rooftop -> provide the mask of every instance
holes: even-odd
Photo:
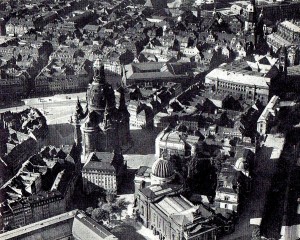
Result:
[[[265,108],[257,121],[258,122],[266,120],[268,118],[269,114],[273,114],[274,116],[274,107],[275,109],[277,102],[278,104],[279,97],[274,95],[268,103],[266,107]]]
[[[96,222],[92,219],[88,217],[82,212],[78,210],[72,210],[72,211],[55,216],[35,223],[31,224],[0,234],[0,239],[4,240],[13,239],[23,239],[28,237],[33,239],[36,237],[36,233],[51,229],[52,231],[54,228],[57,233],[58,234],[54,236],[47,236],[47,239],[51,240],[55,240],[59,234],[67,235],[72,236],[76,239],[100,239],[113,240],[117,239],[114,235],[107,230],[101,225]],[[70,227],[63,227],[66,223]],[[41,240],[43,237],[41,233]]]
[[[150,198],[154,198],[162,196],[165,196],[169,194],[173,194],[176,193],[182,189],[182,186],[178,185],[169,184],[165,184],[163,185],[152,185],[148,187],[144,188],[140,190],[143,194]]]
[[[284,21],[280,24],[287,28],[295,32],[296,32],[300,33],[300,27],[292,22],[288,21]]]
[[[276,77],[274,76],[265,76],[269,73],[265,74],[261,73],[248,70],[248,69],[243,68],[233,65],[223,65],[220,67],[216,68],[206,75],[206,78],[209,79],[219,80],[231,82],[239,84],[249,85],[254,86],[258,86],[264,88],[268,88],[272,77]]]
[[[181,196],[167,196],[160,201],[155,204],[156,206],[168,216],[170,216],[174,214],[179,214],[177,213],[185,214],[188,212],[194,212],[196,209],[196,207],[190,202]]]
[[[99,170],[108,171],[114,172],[115,170],[114,166],[112,165],[112,161],[114,156],[113,153],[105,152],[92,152],[94,153],[90,153],[85,164],[83,168],[83,170],[88,170],[95,169]]]

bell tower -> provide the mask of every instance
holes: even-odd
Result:
[[[282,46],[279,53],[279,71],[281,75],[283,80],[286,80],[287,72],[287,50],[285,46]]]
[[[245,18],[245,31],[249,31],[254,30],[257,22],[256,15],[256,11],[255,0],[250,0],[250,4],[246,7]]]
[[[294,46],[290,47],[290,48],[287,54],[288,64],[290,66],[294,66],[296,61],[296,50],[295,46]]]

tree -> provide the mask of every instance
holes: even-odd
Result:
[[[108,220],[110,223],[111,219],[111,214],[113,210],[113,208],[112,203],[104,203],[102,206],[102,210],[108,213],[107,217],[108,215]]]
[[[98,198],[98,204],[97,204],[99,208],[102,208],[102,206],[104,203],[103,199],[102,198]]]
[[[253,229],[251,239],[253,240],[257,240],[261,239],[260,229],[259,226],[255,226],[254,231]]]
[[[100,222],[98,221],[109,219],[108,216],[108,212],[100,208],[96,208],[92,211],[91,216],[95,221]]]
[[[119,215],[121,221],[121,216],[122,210],[126,210],[127,209],[127,205],[128,205],[126,201],[122,198],[121,198],[117,200],[113,206],[114,211],[118,213]]]
[[[106,201],[109,203],[113,203],[115,200],[115,195],[110,193],[109,192],[106,196]]]
[[[117,216],[114,214],[112,214],[111,219],[113,220],[117,220]]]
[[[91,216],[94,209],[92,207],[88,207],[85,212],[90,216]]]

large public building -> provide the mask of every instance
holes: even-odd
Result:
[[[231,95],[236,98],[248,102],[252,103],[256,101],[256,100],[260,100],[263,105],[267,105],[272,93],[271,92],[271,84],[280,78],[280,65],[279,68],[276,65],[277,59],[267,56],[255,56],[251,59],[248,59],[248,61],[242,61],[236,62],[229,64],[223,64],[216,68],[206,75],[205,82],[207,85],[212,87],[212,90],[218,93],[227,94]]]
[[[182,195],[184,189],[183,185],[179,183],[178,178],[173,164],[167,157],[165,153],[164,155],[156,160],[152,167],[150,177],[150,185],[139,181],[139,187],[136,188],[135,200],[141,221],[143,225],[152,230],[154,234],[159,236],[159,239],[171,240],[180,239],[184,239],[188,240],[193,239],[216,239],[217,231],[218,228],[215,223],[216,217],[213,211],[208,206],[202,205],[195,205]]]

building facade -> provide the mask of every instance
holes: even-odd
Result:
[[[286,20],[284,21],[279,23],[277,29],[277,31],[271,34],[267,35],[267,41],[268,45],[272,47],[275,52],[281,48],[283,46],[287,47],[288,48],[292,46],[297,47],[295,48],[299,49],[300,43],[300,23],[295,21],[290,21]]]
[[[237,151],[234,158],[230,158],[225,161],[222,165],[221,171],[218,175],[216,194],[214,202],[214,206],[217,212],[220,212],[224,217],[228,216],[227,214],[237,213],[243,197],[245,198],[246,194],[251,190],[251,178],[253,166],[254,154],[252,150],[247,148],[242,148]]]
[[[195,156],[197,149],[199,145],[200,137],[198,136],[188,135],[184,133],[177,130],[176,130],[168,132],[163,131],[159,133],[155,141],[155,153],[157,157],[161,156],[165,152],[168,156],[173,155],[177,155],[182,157],[187,156]]]
[[[82,171],[83,185],[83,190],[88,194],[94,191],[101,189],[105,190],[109,193],[116,194],[119,186],[120,186],[123,177],[126,170],[126,164],[122,155],[120,154],[114,154],[106,152],[93,152],[88,156],[87,161],[83,167]]]
[[[216,68],[206,75],[205,79],[205,83],[213,88],[213,91],[225,94],[229,94],[233,96],[238,99],[245,100],[246,102],[253,103],[258,99],[262,104],[266,106],[269,100],[270,96],[270,91],[272,83],[276,79],[280,76],[278,68],[274,65],[269,68],[266,72],[259,72],[255,69],[251,67],[248,63],[242,62],[243,63],[223,64]]]
[[[168,82],[180,83],[184,88],[192,84],[193,80],[192,68],[196,67],[196,63],[173,63],[151,62],[145,63],[134,63],[124,66],[123,75],[122,81],[125,86],[128,86],[133,84],[137,84],[140,86],[162,86],[167,85]]]

